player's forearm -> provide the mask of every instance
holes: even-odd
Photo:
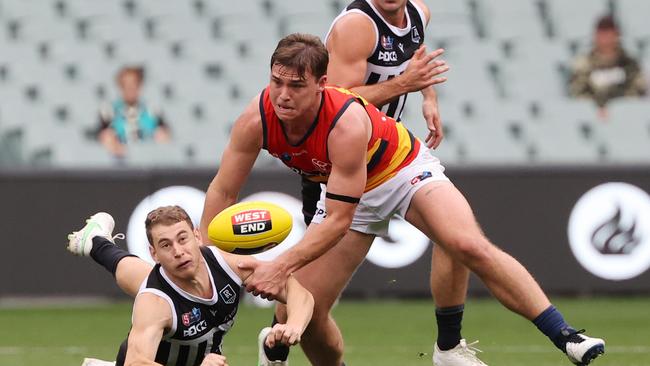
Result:
[[[294,277],[290,277],[287,283],[287,319],[286,324],[301,329],[304,333],[304,331],[312,317],[314,302],[312,294],[298,283],[298,282]]]
[[[332,216],[328,216],[320,224],[310,226],[310,227],[301,241],[289,250],[284,253],[278,258],[280,262],[284,264],[285,270],[287,274],[292,273],[301,268],[322,255],[337,244],[347,231],[351,222],[351,218],[336,218]]]
[[[422,96],[423,94],[423,99],[424,101],[428,101],[437,102],[437,94],[433,86],[431,86],[421,90]]]
[[[229,193],[219,188],[216,180],[213,180],[209,186],[206,194],[203,211],[200,223],[200,230],[204,243],[207,239],[207,232],[208,226],[211,221],[219,212],[235,203],[237,199],[237,193]]]
[[[399,76],[376,84],[366,85],[350,88],[352,90],[360,95],[369,102],[375,106],[380,107],[391,102],[403,94],[408,93],[408,86],[403,84]]]

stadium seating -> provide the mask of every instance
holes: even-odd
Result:
[[[324,37],[332,20],[348,1],[252,0],[235,2],[199,0],[182,2],[147,0],[0,0],[0,154],[0,166],[43,165],[70,167],[171,165],[214,166],[227,141],[228,133],[241,109],[268,81],[268,59],[281,37],[292,32],[308,32]],[[425,0],[432,13],[426,36],[428,48],[446,47],[445,58],[451,66],[448,82],[437,87],[446,137],[436,153],[447,165],[468,164],[506,165],[511,164],[646,164],[650,162],[650,104],[647,98],[617,100],[612,105],[607,122],[600,119],[592,102],[567,98],[566,83],[573,56],[588,49],[596,17],[612,11],[622,23],[625,46],[640,60],[648,76],[650,70],[650,29],[646,20],[650,5],[640,0]],[[124,64],[137,64],[146,67],[145,97],[151,104],[161,107],[173,130],[173,143],[160,148],[144,145],[133,148],[133,156],[119,162],[102,150],[93,139],[99,105],[116,97],[115,73]],[[428,134],[421,115],[419,92],[412,94],[404,112],[404,121],[422,139]],[[175,154],[173,159],[156,160],[158,155]],[[274,165],[263,157],[256,166]]]

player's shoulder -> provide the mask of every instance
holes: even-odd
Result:
[[[358,11],[350,11],[340,15],[335,21],[332,27],[332,31],[329,33],[337,33],[345,35],[352,35],[354,39],[361,32],[374,32],[374,24],[372,19],[365,13]]]
[[[364,123],[355,123],[370,120],[364,106],[359,102],[352,102],[347,107],[345,111],[341,115],[335,126],[332,129],[332,133],[329,135],[335,137],[342,134],[347,136],[350,135],[361,134],[365,133],[366,129]]]
[[[262,117],[260,107],[260,101],[263,95],[260,93],[250,100],[246,105],[243,111],[235,123],[233,127],[235,129],[243,130],[243,132],[249,133],[262,132]]]
[[[354,53],[358,52],[363,55],[370,53],[375,46],[377,34],[376,27],[371,18],[364,14],[359,12],[349,12],[342,15],[335,21],[327,35],[326,44],[328,51],[347,52],[353,51]]]

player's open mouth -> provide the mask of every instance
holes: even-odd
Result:
[[[278,106],[278,110],[282,112],[285,112],[293,110],[293,108],[287,106],[279,105]]]
[[[179,269],[183,269],[188,268],[192,261],[190,260],[188,260],[182,263],[178,266],[176,267]]]

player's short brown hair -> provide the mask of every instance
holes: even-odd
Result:
[[[329,58],[327,50],[318,37],[309,34],[293,33],[280,40],[271,58],[270,66],[279,65],[289,68],[294,69],[303,80],[307,71],[309,72],[317,79],[326,74]]]
[[[151,233],[152,228],[157,225],[164,225],[169,226],[183,221],[187,222],[191,229],[193,230],[194,226],[189,216],[185,210],[179,206],[175,205],[171,206],[163,206],[155,209],[148,213],[145,222],[146,234],[150,245],[153,245],[153,239]]]

